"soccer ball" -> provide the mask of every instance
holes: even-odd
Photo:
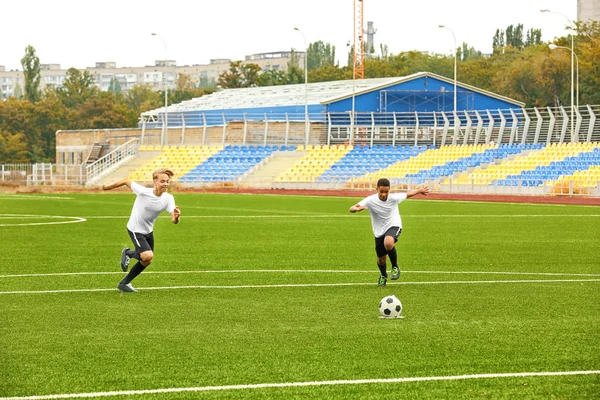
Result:
[[[382,316],[387,317],[397,317],[401,314],[402,310],[402,304],[396,296],[392,295],[391,296],[387,296],[382,299],[379,304],[379,309]]]

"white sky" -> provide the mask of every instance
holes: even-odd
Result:
[[[8,0],[0,5],[3,17],[0,26],[0,62],[7,70],[22,69],[20,61],[27,45],[33,45],[42,64],[60,64],[63,69],[93,67],[96,62],[116,62],[118,67],[136,67],[151,65],[165,57],[165,47],[161,39],[150,34],[156,31],[166,42],[168,59],[177,61],[177,65],[207,64],[213,58],[243,60],[245,55],[294,49],[304,51],[303,36],[292,28],[297,27],[304,33],[308,44],[320,40],[335,46],[340,67],[346,64],[349,41],[353,41],[353,0],[104,0],[91,1],[73,0]],[[492,39],[497,28],[504,29],[509,25],[524,24],[524,32],[532,28],[541,29],[543,42],[567,35],[568,20],[576,20],[577,0],[364,0],[364,27],[372,20],[376,29],[375,48],[382,42],[394,54],[410,50],[428,51],[434,53],[451,54],[454,43],[450,30],[437,28],[442,23],[454,31],[458,45],[464,42],[485,53],[492,53]],[[549,9],[555,13],[541,13],[540,9]]]

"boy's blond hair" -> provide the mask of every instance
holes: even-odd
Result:
[[[171,176],[174,176],[174,172],[172,170],[165,168],[162,168],[155,170],[152,174],[153,181],[157,179],[159,174],[164,174],[168,175],[169,179],[173,177]]]

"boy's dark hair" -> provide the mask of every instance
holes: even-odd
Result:
[[[390,187],[390,181],[386,178],[382,178],[377,181],[377,187],[382,187],[380,186],[386,187]]]

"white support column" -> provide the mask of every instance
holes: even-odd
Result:
[[[203,121],[203,132],[202,141],[202,145],[206,145],[207,127],[206,121],[206,117],[205,113],[202,113]]]
[[[247,113],[244,113],[243,116],[243,136],[242,145],[246,145],[247,133]]]
[[[185,120],[183,112],[181,115],[182,125],[181,143],[182,147],[185,143],[185,133],[186,127]]]
[[[518,124],[518,120],[515,114],[513,109],[511,107],[510,112],[512,119],[511,133],[510,135],[509,144],[513,144],[515,140],[517,140],[518,139],[517,134]]]
[[[531,123],[531,120],[528,114],[525,109],[522,109],[523,114],[525,119],[525,123],[523,129],[521,141],[521,144],[526,144],[526,140],[529,132],[529,128]]]
[[[488,118],[488,127],[486,131],[486,144],[490,143],[492,139],[491,139],[495,123],[495,121],[492,114],[490,110],[486,110]]]
[[[443,146],[446,144],[446,140],[448,132],[449,126],[449,120],[445,112],[442,112],[442,116],[444,120],[444,124],[442,137],[442,141],[441,145]]]
[[[538,144],[543,122],[543,118],[537,107],[534,110],[536,114],[536,127],[534,137],[534,144]]]
[[[371,136],[370,143],[371,147],[373,147],[373,143],[375,131],[375,127],[374,114],[375,113],[371,112]]]
[[[465,134],[463,142],[464,145],[468,144],[468,141],[470,137],[471,133],[472,125],[472,121],[467,110],[463,110],[467,121],[467,124],[465,130]]]
[[[287,147],[288,144],[289,132],[290,127],[289,122],[289,117],[287,111],[285,114],[286,127],[285,134],[285,138],[284,143]]]
[[[589,114],[590,114],[590,119],[587,137],[586,140],[588,143],[592,141],[592,137],[593,131],[595,125],[596,117],[590,105],[587,105],[587,109]],[[599,189],[600,191],[600,186]]]
[[[475,136],[474,144],[479,144],[481,132],[483,127],[483,120],[480,114],[476,109],[475,111],[474,111],[477,118],[477,124]]]
[[[327,145],[329,146],[331,143],[331,115],[328,111],[326,115],[328,123],[327,126]]]
[[[506,124],[506,119],[503,114],[501,110],[499,108],[498,112],[501,120],[499,132],[498,137],[498,145],[502,144],[502,141]]]
[[[556,119],[550,107],[547,107],[549,114],[550,120],[547,134],[546,143],[548,145],[552,144],[551,143],[555,122],[556,124]]]
[[[414,129],[415,135],[415,145],[418,145],[418,139],[419,125],[419,121],[418,114],[415,110],[415,122],[416,120],[415,127],[415,131]]]
[[[144,144],[144,140],[146,124],[146,117],[142,117],[142,123],[141,136],[140,143],[143,144]]]
[[[268,129],[268,118],[267,113],[264,113],[264,121],[265,125],[264,134],[264,141],[263,145],[265,146],[267,145]]]
[[[396,112],[393,112],[393,131],[392,146],[395,147],[396,138],[398,134],[398,129],[397,123]]]
[[[576,107],[575,110],[576,119],[574,135],[575,137],[575,142],[579,142],[579,132],[581,127],[582,121],[582,116],[580,112],[578,107]]]
[[[222,146],[225,147],[226,135],[227,126],[226,117],[224,113],[222,113],[223,128],[222,133]]]
[[[435,110],[433,113],[432,111],[434,125],[433,126],[433,145],[436,146],[437,137],[438,127],[438,121]]]
[[[561,129],[560,139],[560,143],[564,143],[565,138],[569,123],[569,116],[565,109],[561,105],[560,110],[563,117],[563,125]],[[573,137],[571,137],[571,142],[573,139]]]
[[[460,131],[461,123],[460,119],[456,111],[453,111],[454,125],[454,133],[453,137],[452,144],[455,145],[458,143]]]

